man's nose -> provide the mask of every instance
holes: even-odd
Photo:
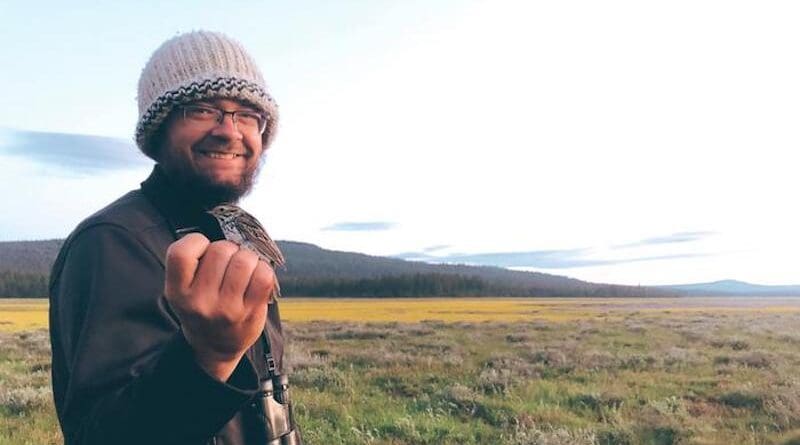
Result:
[[[234,119],[234,115],[231,113],[225,113],[221,121],[217,123],[212,130],[212,135],[223,138],[235,140],[241,140],[243,137],[242,133],[238,130],[238,127]]]

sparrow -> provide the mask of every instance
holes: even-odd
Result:
[[[284,266],[285,260],[279,248],[256,218],[239,207],[231,204],[222,204],[207,211],[218,223],[226,240],[233,242],[258,254],[261,259],[265,261],[273,267]]]
[[[230,204],[221,204],[207,211],[217,222],[224,238],[256,253],[259,257],[273,268],[285,266],[285,259],[277,244],[273,241],[259,221],[253,216],[238,206]],[[276,279],[274,297],[280,296],[280,288]]]

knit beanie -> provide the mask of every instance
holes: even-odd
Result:
[[[274,138],[279,117],[277,104],[269,93],[261,73],[253,60],[240,43],[220,33],[204,31],[193,31],[167,40],[154,52],[142,71],[138,86],[138,104],[139,116],[135,136],[138,147],[148,156],[155,159],[155,149],[152,138],[170,112],[177,106],[196,101],[215,98],[223,98],[242,101],[259,109],[267,115],[267,128],[263,135],[263,146],[266,151]]]

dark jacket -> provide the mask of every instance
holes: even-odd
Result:
[[[259,378],[267,373],[261,341],[251,347],[228,381],[223,383],[210,376],[197,365],[163,294],[165,249],[176,239],[175,229],[192,226],[203,210],[191,203],[191,194],[173,187],[157,166],[140,190],[130,192],[81,223],[67,239],[53,267],[50,284],[50,329],[53,359],[52,374],[55,405],[67,445],[147,444],[200,445],[211,443],[218,445],[263,444],[263,419],[257,398]],[[277,368],[282,369],[283,341],[277,303],[269,304],[266,326]]]

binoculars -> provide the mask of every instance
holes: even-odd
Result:
[[[275,375],[260,380],[260,401],[263,411],[266,439],[266,445],[303,445],[295,424],[291,405],[288,380],[287,375]]]

